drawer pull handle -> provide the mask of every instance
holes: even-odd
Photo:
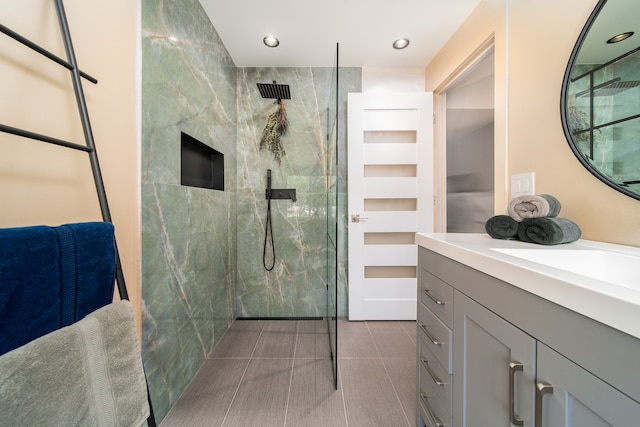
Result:
[[[427,400],[429,396],[425,394],[421,393],[420,396],[422,401],[429,416],[433,422],[437,427],[446,427],[446,424],[445,424],[435,416],[435,415]]]
[[[542,427],[543,423],[542,419],[543,417],[543,404],[542,400],[544,395],[550,393],[552,394],[554,390],[552,385],[544,383],[538,383],[536,386],[535,412],[535,423],[536,427]]]
[[[446,305],[444,304],[446,303],[438,299],[431,294],[428,289],[424,289],[423,292],[434,302],[438,305],[442,306]]]
[[[428,325],[421,323],[420,322],[419,326],[427,336],[430,341],[435,345],[437,346],[441,346],[442,344],[442,342],[433,337],[429,332],[426,327]]]
[[[428,360],[424,358],[421,358],[421,362],[428,373],[437,386],[444,386],[445,384],[442,380],[441,381],[429,366],[428,364]]]
[[[515,426],[523,426],[524,422],[522,418],[515,414],[515,374],[518,372],[522,372],[524,368],[524,364],[517,362],[509,362],[509,403],[510,401],[509,410],[509,414],[511,423]]]

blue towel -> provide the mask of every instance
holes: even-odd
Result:
[[[0,355],[53,331],[71,324],[92,312],[112,302],[113,298],[115,277],[115,249],[113,224],[104,221],[61,225],[57,227],[37,226],[0,229]]]

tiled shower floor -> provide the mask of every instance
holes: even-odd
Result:
[[[274,427],[347,427],[372,426],[397,427],[415,425],[415,368],[415,322],[350,322],[339,319],[338,332],[338,362],[340,386],[338,390],[334,388],[326,324],[324,320],[239,320],[234,322],[162,423],[161,427],[208,426],[243,427],[247,426]]]

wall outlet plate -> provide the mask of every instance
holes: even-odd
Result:
[[[535,194],[535,176],[533,171],[529,173],[517,174],[511,176],[511,198],[515,198],[524,195]]]

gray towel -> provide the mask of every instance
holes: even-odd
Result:
[[[485,222],[485,230],[490,237],[497,239],[504,239],[517,238],[518,227],[519,223],[514,219],[507,215],[498,215],[490,218]]]
[[[149,415],[146,385],[131,306],[128,301],[120,301],[99,309],[78,322],[53,332],[0,356],[0,425],[15,426],[57,425],[62,426],[141,426]]]
[[[552,218],[546,217],[544,218],[532,218],[526,219],[519,224],[518,231],[518,238],[525,242],[535,243],[545,245],[554,245],[573,242],[581,238],[581,231],[579,226],[570,220],[565,218]]]
[[[520,222],[527,218],[552,217],[556,217],[559,213],[561,209],[561,204],[555,197],[547,194],[542,194],[540,195],[525,195],[514,198],[508,205],[508,214],[517,221]]]

